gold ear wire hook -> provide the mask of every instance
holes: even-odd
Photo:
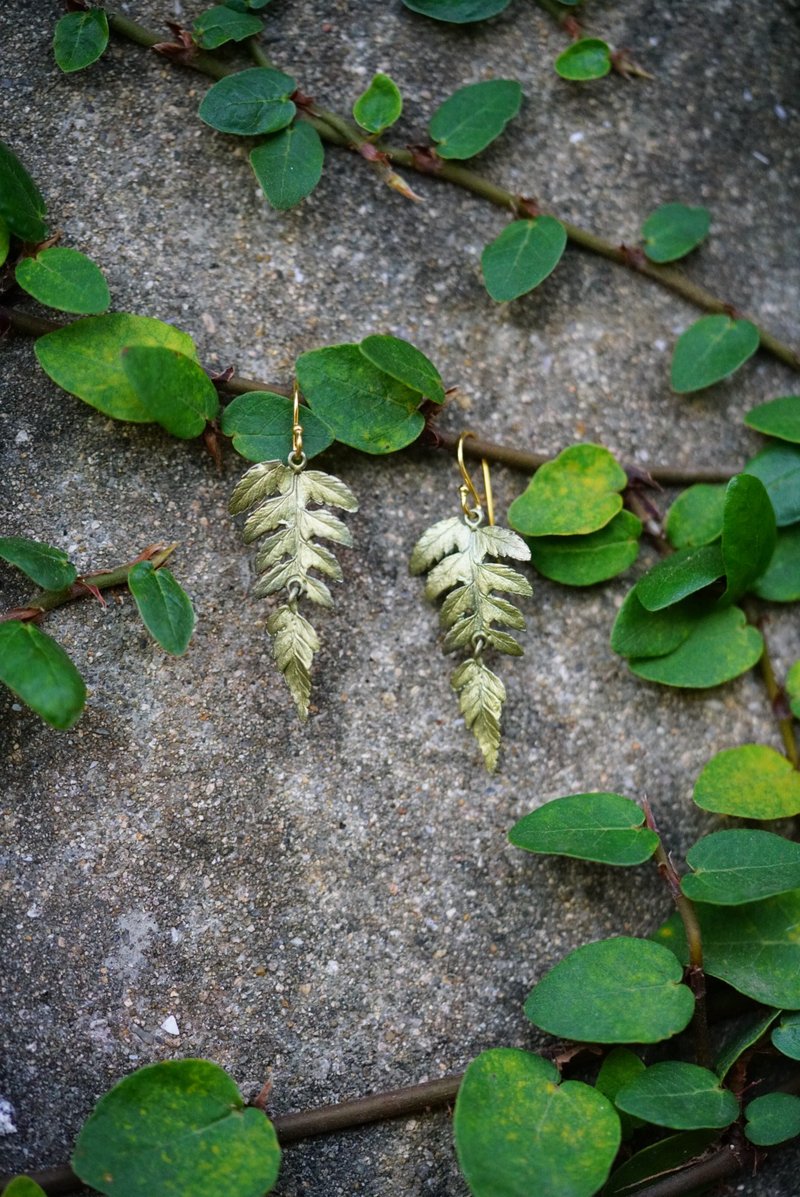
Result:
[[[293,416],[292,439],[292,456],[295,461],[299,461],[303,455],[303,430],[300,420],[300,392],[298,380],[295,379],[293,385]]]
[[[488,463],[485,457],[481,459],[484,493],[484,500],[480,497],[464,462],[464,441],[469,437],[475,438],[474,432],[467,430],[460,435],[457,448],[457,459],[463,482],[459,488],[463,513],[468,520],[472,520],[481,515],[485,503],[488,525],[494,525],[494,513],[492,489]],[[469,501],[470,497],[473,501],[475,506],[470,506]]]

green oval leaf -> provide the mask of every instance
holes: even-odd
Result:
[[[548,853],[621,866],[638,864],[650,859],[660,842],[657,834],[644,826],[645,816],[641,808],[633,801],[617,794],[600,792],[571,795],[549,801],[520,820],[510,830],[508,838],[513,845],[534,853]]]
[[[741,1057],[761,1040],[781,1012],[774,1009],[769,1009],[764,1013],[760,1013],[749,1019],[743,1028],[739,1028],[739,1020],[734,1024],[733,1033],[725,1038],[722,1048],[715,1058],[713,1070],[720,1080],[724,1081],[729,1071]]]
[[[402,112],[402,96],[395,82],[386,74],[376,73],[369,86],[356,101],[352,110],[354,118],[361,127],[373,134],[380,134],[398,120]]]
[[[511,0],[403,0],[405,7],[417,13],[445,22],[462,24],[486,19],[503,12]]]
[[[717,1132],[704,1130],[684,1132],[662,1139],[638,1152],[613,1172],[603,1192],[603,1197],[630,1197],[644,1187],[647,1182],[659,1180],[667,1173],[674,1171],[698,1157],[719,1137]]]
[[[515,80],[500,79],[480,82],[460,88],[439,106],[429,121],[428,130],[439,156],[446,159],[468,159],[479,153],[501,134],[510,120],[518,113],[522,99],[522,88]]]
[[[736,829],[717,832],[703,838],[689,850],[686,860],[693,872],[682,879],[681,888],[689,899],[719,905],[739,905],[800,888],[800,845],[775,834],[765,831]]]
[[[594,533],[573,537],[550,537],[526,538],[531,551],[531,559],[537,571],[546,577],[565,585],[578,586],[592,585],[615,576],[627,569],[637,559],[642,523],[633,514],[623,509],[603,528]]]
[[[123,369],[130,388],[150,419],[156,422],[173,435],[182,439],[189,439],[202,435],[208,421],[215,418],[219,410],[219,399],[215,388],[209,377],[196,361],[173,349],[157,346],[132,346],[122,352]]]
[[[236,11],[223,4],[213,7],[202,14],[195,22],[192,28],[192,37],[196,44],[204,49],[214,49],[230,41],[242,41],[263,31],[264,25],[260,19],[249,14]]]
[[[710,211],[701,206],[693,207],[678,203],[669,203],[661,206],[648,217],[642,227],[645,255],[652,261],[659,263],[671,262],[683,257],[700,244],[708,235],[711,219]]]
[[[92,8],[86,11],[71,12],[60,18],[56,25],[53,42],[54,57],[57,64],[63,72],[70,73],[83,69],[99,59],[106,49],[109,41],[109,27],[106,12],[101,8]]]
[[[721,547],[727,583],[721,602],[734,601],[749,589],[770,563],[776,544],[776,524],[774,511],[765,487],[758,478],[741,473],[729,482],[726,490]]]
[[[627,937],[618,937],[586,945],[573,951],[540,980],[530,993],[525,1004],[525,1015],[537,1026],[555,1036],[586,1042],[609,1043],[654,1043],[670,1037],[687,1027],[694,1010],[694,996],[682,982],[682,971],[671,953],[649,941]]]
[[[199,107],[199,116],[204,122],[218,131],[241,135],[255,135],[273,132],[290,125],[296,113],[295,105],[289,98],[297,87],[295,79],[273,68],[257,67],[236,72],[221,79],[209,89]]]
[[[585,38],[575,42],[557,57],[554,64],[556,72],[565,80],[582,82],[602,78],[611,71],[611,51],[607,43],[597,38]]]
[[[683,491],[669,508],[665,523],[665,532],[674,549],[695,548],[710,544],[721,537],[726,490],[725,485],[695,484]]]
[[[800,443],[800,395],[792,395],[777,398],[754,407],[745,415],[744,424],[766,435],[794,443]]]
[[[25,291],[42,304],[61,311],[82,314],[95,314],[104,312],[110,304],[110,292],[104,276],[98,267],[82,253],[69,248],[52,247],[41,251],[34,257],[24,258],[17,264],[15,272],[16,281]]]
[[[309,123],[301,121],[278,133],[253,149],[250,154],[250,162],[257,179],[271,206],[279,210],[290,209],[311,193],[317,185],[321,176],[324,163],[324,149],[318,133]]]
[[[768,446],[758,454],[745,466],[744,473],[758,477],[765,486],[775,513],[777,525],[783,527],[800,521],[800,448],[787,444],[773,444]]]
[[[760,341],[758,329],[751,321],[735,320],[723,315],[711,315],[699,319],[680,336],[673,352],[671,371],[671,386],[676,393],[688,393],[703,389],[729,376],[756,352]]]
[[[156,570],[151,562],[143,561],[133,566],[128,575],[128,587],[135,601],[141,618],[147,629],[165,651],[172,655],[180,656],[186,652],[194,629],[195,616],[191,601],[170,571],[163,567]]]
[[[791,602],[800,600],[800,524],[781,529],[777,533],[775,550],[765,571],[752,586],[753,593],[764,600],[776,602]]]
[[[35,243],[44,240],[48,233],[48,226],[45,220],[46,208],[44,200],[38,188],[9,146],[0,141],[0,213],[11,232],[23,241]]]
[[[524,535],[534,537],[555,535],[560,536],[589,534],[604,527],[622,510],[622,498],[619,493],[627,484],[626,473],[607,449],[593,444],[577,444],[569,447],[535,473],[523,494],[513,501],[508,512],[510,526]]]
[[[154,418],[142,404],[130,384],[123,363],[122,351],[132,346],[161,346],[196,359],[195,346],[188,335],[170,325],[149,317],[115,313],[80,320],[37,339],[34,350],[41,366],[56,384],[112,418],[135,422],[152,422]]]
[[[619,1108],[648,1122],[680,1130],[726,1127],[736,1119],[739,1111],[736,1099],[730,1091],[721,1088],[718,1077],[708,1069],[674,1060],[651,1065],[618,1093],[616,1101]]]
[[[710,612],[696,621],[689,635],[678,648],[665,655],[654,658],[629,658],[629,666],[633,673],[644,679],[675,687],[700,689],[712,687],[733,679],[754,666],[760,658],[763,651],[763,640],[757,629],[748,625],[744,613],[738,608],[734,606]]]
[[[701,925],[704,970],[756,1001],[772,1007],[794,1009],[800,1007],[800,938],[797,933],[800,922],[800,889],[749,904],[730,907],[695,903],[695,909]],[[669,947],[682,962],[688,962],[685,937],[679,917],[673,916],[654,936],[657,942]]]
[[[261,1197],[273,1187],[279,1171],[280,1151],[272,1124],[259,1109],[246,1108],[233,1081],[221,1068],[203,1059],[168,1060],[141,1068],[125,1078],[101,1098],[79,1134],[71,1164],[84,1184],[116,1197],[154,1197]]]
[[[791,667],[788,672],[786,680],[785,687],[791,710],[797,719],[800,719],[800,661],[796,661]]]
[[[595,1084],[596,1089],[605,1096],[614,1104],[617,1094],[621,1088],[630,1083],[644,1070],[645,1065],[639,1056],[625,1047],[618,1047],[612,1049],[604,1059],[597,1076]],[[618,1111],[623,1140],[627,1140],[641,1124],[640,1120]]]
[[[46,1197],[46,1193],[37,1183],[27,1176],[19,1176],[12,1179],[4,1188],[0,1197]]]
[[[360,352],[381,371],[437,404],[445,402],[445,392],[441,377],[437,369],[423,353],[406,340],[389,335],[371,335],[363,339],[359,345]]]
[[[783,1017],[778,1027],[774,1028],[771,1034],[771,1040],[774,1046],[784,1055],[792,1059],[800,1060],[800,1010]]]
[[[85,684],[70,658],[57,642],[30,623],[12,620],[0,623],[0,680],[47,723],[60,730],[66,730],[74,724],[82,712],[86,697]]]
[[[696,782],[693,797],[695,803],[703,809],[736,817],[766,820],[791,817],[800,812],[800,775],[786,758],[770,746],[746,744],[719,752],[705,765]]]
[[[562,257],[567,241],[566,232],[561,222],[550,216],[541,216],[533,220],[515,220],[493,241],[484,248],[481,261],[485,285],[491,297],[498,302],[510,301],[532,290],[551,274]]]
[[[249,392],[238,397],[223,409],[221,424],[222,433],[233,438],[233,446],[244,458],[256,462],[286,458],[292,446],[293,406],[291,399],[269,392]],[[303,451],[309,461],[333,443],[334,437],[330,430],[309,408],[301,408],[303,434]]]
[[[8,256],[10,248],[10,231],[7,222],[0,215],[0,267],[4,264]]]
[[[648,611],[639,601],[637,593],[638,586],[633,588],[626,597],[617,615],[612,630],[610,644],[615,652],[626,657],[661,657],[674,651],[687,639],[698,620],[697,610],[691,603],[677,604],[655,612]]]
[[[473,1197],[496,1197],[535,1193],[549,1197],[590,1197],[603,1185],[620,1144],[619,1118],[606,1098],[591,1087],[578,1081],[559,1082],[559,1073],[550,1062],[522,1050],[499,1048],[483,1052],[468,1067],[458,1093],[454,1115],[454,1130],[458,1159]]]
[[[656,612],[678,603],[723,577],[725,572],[722,550],[720,545],[713,544],[695,548],[682,549],[655,564],[636,584],[636,593],[640,603],[649,611]]]
[[[48,544],[21,537],[0,537],[0,558],[22,570],[29,578],[44,590],[61,590],[71,585],[77,577],[77,571],[65,552]]]
[[[361,352],[359,346],[345,344],[307,352],[297,359],[296,370],[299,383],[310,407],[331,430],[338,441],[368,453],[385,454],[404,447],[415,440],[424,427],[424,418],[418,410],[422,396],[375,367]]]
[[[771,1146],[793,1138],[800,1134],[800,1097],[787,1093],[775,1092],[753,1099],[745,1108],[746,1124],[744,1129],[746,1138],[758,1146]]]

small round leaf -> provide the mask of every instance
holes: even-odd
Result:
[[[12,234],[27,242],[40,242],[47,236],[48,226],[45,220],[46,208],[44,200],[37,186],[9,146],[0,141],[0,213]]]
[[[510,301],[534,289],[551,274],[562,257],[567,241],[566,231],[560,221],[550,216],[541,216],[532,220],[515,220],[493,241],[484,248],[481,261],[485,285],[491,297],[498,302]]]
[[[700,689],[712,687],[733,679],[754,666],[762,656],[763,640],[757,629],[748,625],[744,614],[739,608],[732,606],[703,615],[695,623],[689,635],[677,649],[665,655],[654,658],[629,658],[629,667],[633,673],[644,679],[675,687]]]
[[[756,352],[760,341],[758,329],[751,321],[735,320],[723,315],[709,315],[698,320],[680,336],[673,353],[671,372],[671,388],[677,393],[689,393],[703,389],[729,376]]]
[[[403,0],[405,7],[415,12],[443,22],[460,24],[487,19],[500,13],[508,6],[511,0]]]
[[[264,27],[263,22],[258,18],[249,14],[236,11],[223,4],[213,7],[202,14],[195,22],[192,28],[192,37],[196,44],[204,49],[214,49],[230,41],[241,41],[247,38],[261,33]]]
[[[674,1171],[698,1157],[718,1138],[718,1132],[705,1130],[684,1132],[661,1139],[636,1153],[613,1172],[603,1192],[603,1197],[630,1197],[648,1182],[660,1180],[666,1173]]]
[[[604,41],[594,38],[585,38],[575,42],[557,57],[554,64],[556,72],[565,80],[582,82],[602,78],[611,71],[611,49]]]
[[[770,444],[745,465],[744,473],[758,477],[765,486],[774,510],[778,527],[783,527],[800,521],[800,447],[788,444]]]
[[[652,261],[659,263],[671,262],[683,257],[703,241],[708,234],[711,220],[710,212],[704,207],[692,207],[678,203],[670,203],[660,207],[647,218],[642,227],[645,254]]]
[[[4,218],[0,215],[0,267],[4,264],[8,256],[10,248],[10,231],[7,223]]]
[[[92,8],[86,11],[69,12],[59,19],[56,25],[53,43],[54,56],[57,64],[63,72],[70,73],[83,69],[99,59],[106,49],[109,41],[109,27],[106,12],[101,8]]]
[[[732,1092],[721,1088],[718,1077],[708,1069],[691,1064],[673,1061],[668,1061],[651,1065],[617,1094],[616,1103],[620,1109],[653,1124],[683,1130],[726,1127],[738,1117],[738,1104]]]
[[[558,1072],[550,1062],[520,1049],[500,1048],[483,1052],[469,1065],[459,1090],[454,1115],[454,1131],[458,1158],[473,1197],[497,1197],[501,1194],[539,1194],[545,1197],[590,1197],[602,1187],[620,1144],[620,1122],[610,1102],[594,1088],[577,1081],[559,1082]]]
[[[173,349],[157,346],[132,346],[122,352],[123,367],[128,384],[141,405],[148,413],[150,419],[158,423],[171,434],[182,439],[189,439],[202,435],[208,421],[215,418],[219,410],[219,398],[210,378],[195,360]]]
[[[622,656],[643,658],[664,656],[675,650],[688,638],[698,619],[695,609],[686,602],[667,607],[655,612],[648,611],[639,601],[637,593],[638,586],[633,588],[626,597],[617,615],[612,630],[610,643],[613,650]]]
[[[513,845],[534,853],[548,853],[621,866],[638,864],[650,859],[660,840],[656,833],[644,826],[645,816],[640,806],[628,798],[612,793],[587,793],[566,796],[549,801],[517,822],[509,832],[509,840]]]
[[[526,490],[510,506],[508,516],[511,527],[526,536],[568,536],[592,533],[608,524],[622,509],[621,491],[627,484],[627,476],[612,454],[600,445],[579,444],[568,447],[553,460],[542,466],[533,476]]]
[[[134,599],[141,618],[147,629],[165,651],[172,655],[181,656],[187,649],[195,626],[195,616],[191,601],[170,571],[164,568],[155,569],[152,563],[144,561],[133,566],[128,575],[128,587]]]
[[[528,538],[527,542],[531,550],[531,559],[538,572],[544,576],[565,585],[578,586],[592,585],[615,576],[627,569],[637,559],[642,526],[641,521],[630,512],[622,509],[605,527],[594,533],[573,537],[550,537]]]
[[[800,1097],[788,1093],[774,1092],[757,1098],[747,1104],[745,1110],[746,1124],[744,1129],[746,1138],[758,1146],[769,1146],[790,1140],[800,1134]]]
[[[726,489],[721,546],[727,584],[722,602],[734,601],[748,590],[770,564],[776,544],[776,525],[775,514],[764,484],[756,477],[746,474],[739,474],[730,481]]]
[[[792,817],[800,811],[800,775],[784,756],[768,745],[746,744],[719,752],[704,767],[696,782],[693,797],[699,807],[717,813],[743,818],[766,820]]]
[[[450,159],[468,159],[479,153],[500,135],[509,121],[518,113],[522,99],[522,89],[517,81],[500,79],[480,82],[460,88],[442,103],[430,119],[428,129],[439,157]]]
[[[681,549],[657,563],[640,579],[636,586],[637,599],[648,611],[656,612],[676,604],[707,587],[724,576],[725,570],[721,546],[716,543],[696,548]]]
[[[396,122],[402,113],[402,96],[395,82],[386,74],[376,73],[369,86],[356,101],[353,107],[353,115],[358,124],[370,133],[379,134]]]
[[[15,274],[17,283],[29,294],[41,303],[57,310],[80,314],[98,314],[106,311],[110,303],[110,292],[104,276],[100,270],[88,257],[71,248],[52,247],[41,251],[34,257],[24,258],[17,264]]]
[[[292,445],[293,405],[291,399],[269,392],[250,392],[239,396],[223,409],[220,428],[224,435],[232,437],[234,449],[248,460],[257,462],[287,458]],[[301,417],[303,432],[303,451],[309,460],[320,453],[332,443],[334,438],[330,430],[309,408],[301,408]]]
[[[221,79],[209,89],[199,107],[199,116],[204,122],[218,131],[241,135],[256,135],[273,132],[290,125],[297,109],[289,97],[298,87],[294,78],[272,68],[257,67],[236,72]]]
[[[65,552],[45,543],[21,537],[0,537],[0,557],[21,570],[34,582],[44,590],[61,590],[71,585],[77,577],[77,571]]]
[[[726,490],[724,485],[695,484],[683,491],[671,506],[666,517],[665,532],[674,549],[697,548],[711,543],[721,537]]]
[[[800,523],[778,530],[775,549],[766,569],[752,586],[753,593],[764,600],[776,602],[792,602],[800,600]]]
[[[692,900],[719,905],[739,905],[800,888],[800,845],[770,832],[755,830],[734,829],[716,832],[703,838],[688,851],[686,860],[693,872],[682,878],[681,887],[685,895]]]
[[[800,395],[791,395],[777,398],[754,407],[746,415],[744,421],[746,425],[766,435],[794,443],[800,443]]]
[[[760,1012],[749,1018],[742,1028],[738,1020],[733,1024],[732,1032],[724,1037],[722,1046],[714,1059],[713,1070],[720,1080],[724,1081],[726,1076],[741,1057],[762,1039],[781,1012],[774,1009],[770,1009],[763,1013]]]
[[[792,1059],[800,1060],[800,1010],[783,1016],[780,1024],[771,1032],[771,1040],[774,1046],[784,1055]]]
[[[0,1197],[46,1197],[45,1190],[40,1187],[34,1180],[26,1176],[17,1176],[12,1179],[4,1188]]]
[[[688,987],[682,984],[682,970],[670,952],[649,941],[627,937],[618,937],[586,945],[573,951],[540,980],[531,992],[525,1004],[525,1015],[537,1026],[555,1036],[587,1042],[610,1043],[654,1043],[670,1037],[687,1027],[694,1010],[694,998]]]
[[[369,335],[360,342],[359,349],[368,360],[386,374],[435,403],[444,403],[445,391],[440,374],[431,361],[417,348],[403,339],[387,335]]]
[[[0,623],[0,680],[47,723],[60,730],[66,730],[74,724],[82,712],[86,697],[86,686],[70,658],[57,642],[30,623],[11,620]]]
[[[284,129],[253,149],[249,156],[253,171],[270,205],[277,210],[287,210],[298,204],[314,190],[320,179],[324,163],[324,150],[319,134],[308,122],[298,122]]]

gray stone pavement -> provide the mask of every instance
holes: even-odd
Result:
[[[248,598],[252,559],[225,507],[243,463],[228,452],[221,476],[198,445],[178,443],[153,428],[113,423],[52,386],[35,364],[30,341],[16,338],[2,348],[3,528],[64,546],[84,569],[122,562],[154,540],[180,540],[173,570],[194,597],[200,622],[189,654],[169,660],[145,636],[130,602],[73,605],[47,620],[89,681],[88,709],[71,733],[54,732],[0,694],[3,811],[2,1094],[13,1103],[17,1132],[1,1139],[6,1167],[29,1168],[63,1160],[95,1098],[125,1072],[156,1059],[203,1054],[228,1068],[249,1098],[270,1077],[278,1113],[455,1072],[488,1045],[537,1045],[521,1006],[533,981],[571,947],[611,933],[647,934],[669,902],[651,868],[624,872],[527,857],[505,844],[511,822],[550,796],[595,788],[649,796],[678,857],[709,822],[689,803],[693,780],[712,752],[745,741],[777,742],[757,676],[705,694],[675,694],[635,680],[608,647],[609,626],[629,580],[577,592],[537,579],[522,659],[501,663],[508,691],[501,767],[489,778],[458,716],[434,616],[406,559],[421,529],[456,510],[456,470],[449,456],[420,450],[381,460],[338,449],[325,460],[361,497],[335,609],[321,618],[312,718],[301,728],[265,641],[264,606]],[[479,252],[505,226],[503,213],[432,180],[414,180],[425,203],[413,205],[381,186],[365,164],[332,150],[320,189],[295,212],[276,214],[261,199],[241,142],[208,130],[195,115],[207,81],[120,42],[89,72],[63,77],[48,48],[60,5],[7,0],[0,12],[0,129],[39,182],[65,243],[89,253],[110,278],[114,308],[168,319],[193,334],[204,362],[288,385],[295,356],[308,349],[384,330],[413,340],[459,391],[441,425],[552,453],[579,439],[601,441],[628,462],[741,463],[760,443],[740,422],[749,406],[797,387],[790,370],[761,353],[731,381],[687,400],[669,392],[669,347],[697,313],[682,301],[603,261],[570,250],[553,278],[512,306],[494,306],[480,282]],[[564,36],[538,7],[518,0],[497,20],[467,29],[432,24],[391,3],[275,0],[268,10],[272,56],[324,104],[345,111],[376,70],[390,71],[407,99],[398,138],[420,141],[429,112],[458,85],[495,75],[520,79],[527,97],[520,117],[477,164],[486,175],[615,240],[635,241],[642,217],[667,200],[705,203],[713,212],[713,235],[686,271],[797,342],[797,6],[748,2],[588,4],[588,29],[632,50],[655,80],[566,85],[551,70]],[[277,1192],[286,1197],[462,1195],[444,1113],[309,1144],[289,1151]],[[736,1192],[791,1197],[799,1158],[794,1147]],[[768,629],[779,669],[800,656],[796,616],[775,611]],[[154,26],[163,15],[193,19],[203,5],[130,1],[125,12]],[[493,471],[501,512],[526,481],[508,470]],[[3,570],[3,604],[19,602],[26,592]]]

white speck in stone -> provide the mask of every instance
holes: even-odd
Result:
[[[17,433],[15,439],[15,444],[20,445],[26,443],[30,440],[30,434],[24,429],[20,429]]]
[[[749,89],[745,88],[742,93],[743,99],[747,102],[751,102],[753,98],[752,93]]]
[[[174,1016],[170,1014],[161,1025],[160,1029],[170,1036],[179,1036],[179,1029],[178,1024]]]
[[[41,912],[39,908],[33,903],[26,911],[26,917],[33,919],[39,918],[41,916]]]
[[[339,967],[338,963],[334,960],[329,960],[326,965],[325,970],[329,975],[336,975],[339,971]]]
[[[569,140],[571,144],[576,144],[584,140],[585,134],[581,131],[576,131],[569,135]]]
[[[652,48],[658,45],[661,39],[657,36],[650,36],[648,39],[648,43]]]
[[[662,352],[666,351],[667,343],[663,338],[659,338],[654,341],[654,347],[657,351]]]
[[[17,1128],[14,1121],[14,1109],[10,1102],[4,1098],[0,1098],[0,1135],[5,1135],[17,1133]]]
[[[783,121],[788,118],[788,114],[785,108],[779,104],[774,105],[774,111],[779,120]]]
[[[170,936],[173,943],[176,944],[181,942],[183,938],[183,933],[178,929],[174,927],[170,929]]]
[[[762,153],[758,151],[753,151],[753,157],[763,164],[768,165],[770,160],[769,158]]]

